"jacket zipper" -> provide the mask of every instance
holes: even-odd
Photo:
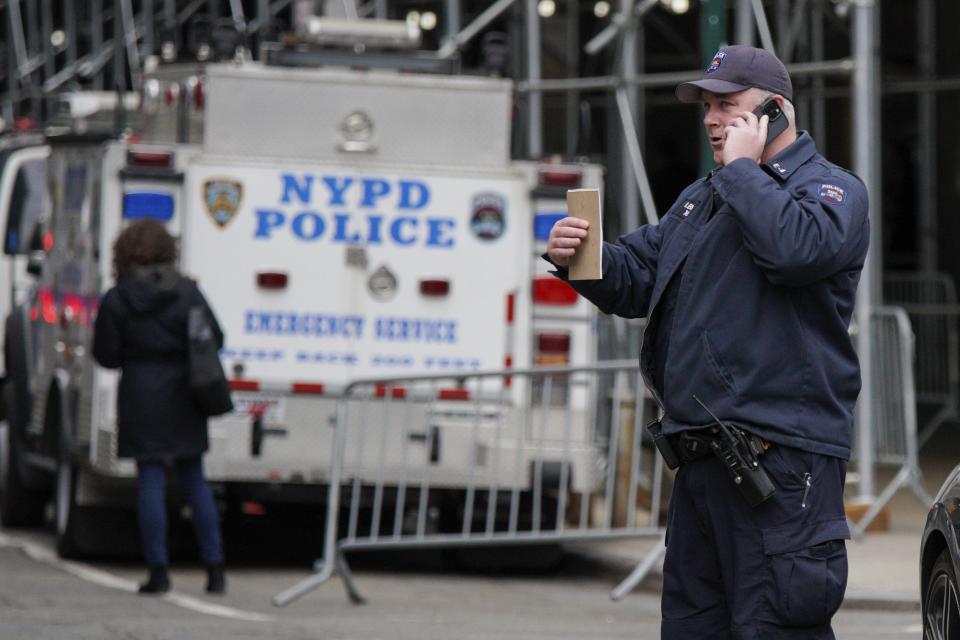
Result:
[[[801,503],[801,508],[805,509],[807,505],[807,500],[811,487],[812,475],[808,472],[803,474],[803,479],[805,487]]]

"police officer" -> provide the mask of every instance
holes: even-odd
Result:
[[[847,331],[869,239],[867,192],[858,177],[821,157],[808,133],[796,130],[790,77],[781,61],[765,50],[739,45],[720,49],[700,80],[679,84],[675,93],[682,102],[702,102],[704,126],[718,167],[686,188],[658,225],[646,225],[603,246],[602,280],[570,283],[605,313],[648,318],[641,353],[641,372],[664,411],[661,427],[684,461],[678,470],[669,509],[663,584],[661,637],[665,639],[834,639],[829,621],[843,599],[847,575],[845,539],[850,538],[843,506],[843,485],[851,444],[854,405],[860,389],[859,364]],[[759,444],[757,459],[773,484],[773,495],[754,507],[746,500],[721,458],[710,454],[710,442],[719,438],[717,420]],[[589,229],[585,221],[566,217],[551,230],[546,256],[560,278]],[[768,143],[769,115],[755,116],[754,109],[772,97],[789,126]]]

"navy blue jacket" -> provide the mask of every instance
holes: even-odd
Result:
[[[773,442],[823,454],[849,459],[854,407],[860,388],[859,364],[848,330],[857,286],[869,242],[867,189],[856,176],[821,157],[809,135],[802,131],[794,144],[763,165],[741,158],[687,187],[657,225],[646,225],[603,246],[603,279],[596,281],[573,281],[570,285],[605,312],[629,318],[648,317],[640,361],[641,371],[665,411],[664,430],[667,434],[712,423],[712,419],[693,398],[695,394],[719,417]],[[666,362],[654,363],[655,346],[651,344],[661,314],[664,291],[674,275],[679,279],[670,288],[675,292]],[[657,363],[664,379],[652,383]]]

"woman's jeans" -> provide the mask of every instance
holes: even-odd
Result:
[[[138,513],[144,557],[148,566],[168,565],[167,540],[167,518],[165,492],[166,474],[166,463],[158,460],[138,460]],[[205,564],[224,564],[218,512],[210,489],[204,475],[201,457],[174,460],[172,465],[177,474],[179,485],[186,494],[191,511],[193,524],[201,557]]]

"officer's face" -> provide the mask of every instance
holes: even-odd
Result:
[[[724,137],[724,128],[741,113],[752,111],[762,102],[762,93],[748,89],[740,92],[729,94],[715,94],[706,90],[702,91],[702,101],[704,113],[704,125],[712,151],[714,163],[721,164]]]

